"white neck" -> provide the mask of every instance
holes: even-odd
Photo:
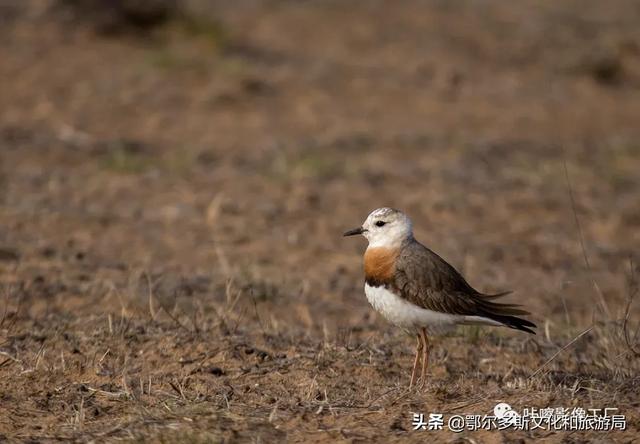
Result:
[[[369,239],[369,243],[368,248],[379,248],[396,249],[401,247],[403,243],[411,237],[411,235],[408,236],[405,235],[401,236],[374,236]]]

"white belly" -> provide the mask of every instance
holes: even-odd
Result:
[[[443,332],[449,330],[457,324],[478,324],[503,325],[495,321],[478,316],[470,316],[449,314],[421,308],[397,296],[393,293],[382,286],[378,287],[372,287],[365,283],[365,294],[370,304],[391,323],[406,330],[412,330],[425,327],[432,332]]]

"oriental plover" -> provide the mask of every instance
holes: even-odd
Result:
[[[401,211],[389,208],[378,208],[369,215],[362,226],[345,232],[343,236],[363,235],[369,243],[364,255],[365,293],[370,304],[389,321],[417,338],[416,352],[410,383],[410,388],[416,383],[417,369],[422,360],[420,382],[423,387],[425,383],[429,352],[428,336],[445,332],[459,324],[502,326],[534,334],[535,324],[515,315],[530,315],[527,311],[520,309],[519,305],[499,303],[494,300],[510,293],[485,294],[472,288],[458,271],[438,255],[417,241],[413,235],[411,220]]]

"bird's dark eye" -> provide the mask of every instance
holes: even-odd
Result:
[[[384,221],[377,221],[375,224],[376,226],[381,227],[385,225],[387,223]]]

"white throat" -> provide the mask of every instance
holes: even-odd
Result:
[[[412,233],[410,227],[403,225],[398,225],[389,227],[383,231],[375,231],[371,230],[363,234],[368,240],[370,248],[399,248],[404,242],[412,237]]]
[[[379,248],[396,249],[401,247],[401,246],[407,238],[407,236],[398,237],[400,236],[393,237],[387,236],[375,236],[368,239],[369,243],[368,248]]]

